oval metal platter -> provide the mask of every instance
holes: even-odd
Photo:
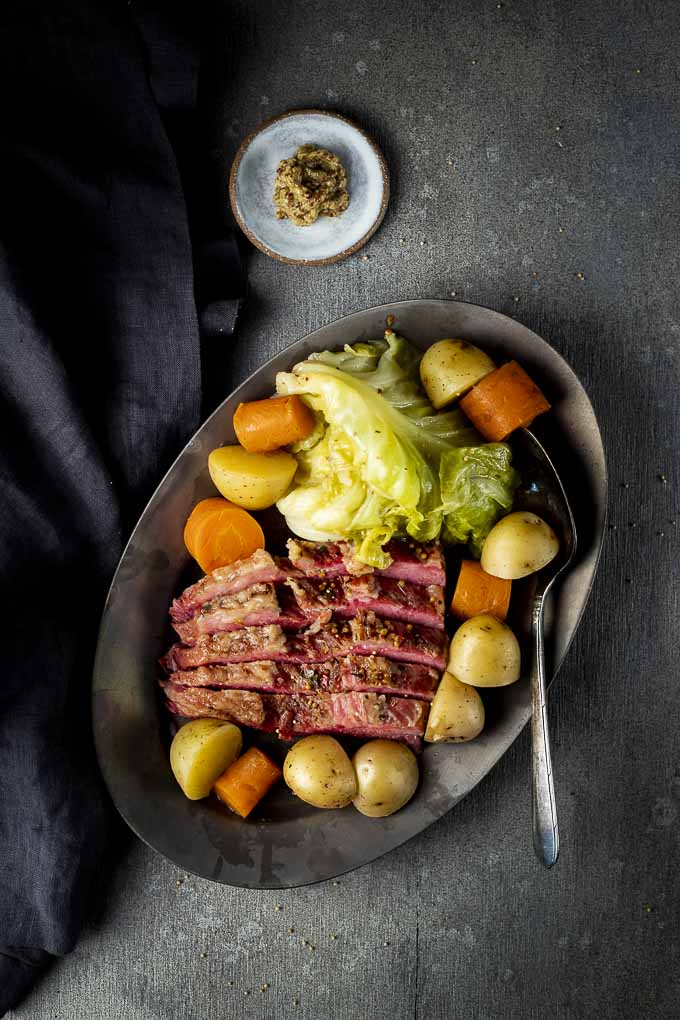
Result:
[[[184,522],[196,501],[214,493],[207,471],[207,456],[214,447],[234,441],[231,420],[238,403],[271,395],[277,370],[287,370],[311,352],[382,337],[388,315],[394,315],[394,329],[424,349],[439,337],[463,338],[476,343],[498,359],[517,358],[543,389],[554,407],[536,429],[562,476],[576,517],[579,540],[577,560],[555,593],[547,641],[554,671],[561,665],[586,605],[596,571],[605,527],[607,492],[606,467],[601,437],[591,403],[573,371],[545,341],[516,321],[485,308],[461,302],[414,300],[366,309],[326,325],[288,347],[253,374],[212,414],[180,455],[155,492],[132,535],[116,572],[103,614],[93,679],[93,720],[98,758],[106,782],[120,814],[143,841],[185,870],[219,882],[253,888],[284,888],[325,880],[369,862],[405,842],[447,812],[485,776],[520,733],[531,715],[527,679],[487,696],[487,725],[481,736],[471,743],[427,746],[421,759],[422,784],[409,805],[388,819],[368,819],[352,808],[323,812],[304,805],[282,785],[266,804],[266,816],[242,822],[212,799],[192,803],[183,796],[172,775],[168,761],[169,727],[158,693],[158,660],[171,639],[166,616],[171,598],[194,577],[182,538]]]

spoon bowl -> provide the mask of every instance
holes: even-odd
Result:
[[[573,559],[576,550],[577,540],[575,520],[559,475],[544,447],[534,434],[528,428],[520,428],[513,437],[513,463],[522,476],[522,484],[515,494],[513,509],[530,511],[543,518],[554,530],[560,542],[560,550],[558,556],[537,573],[537,591],[542,588],[545,593]]]

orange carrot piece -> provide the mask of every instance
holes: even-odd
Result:
[[[231,505],[224,499],[220,497],[201,500],[193,509],[186,522],[184,530],[184,541],[187,548],[191,555],[194,556],[195,543],[199,530],[213,511],[224,509],[226,505]]]
[[[483,378],[460,402],[460,406],[476,428],[488,442],[502,441],[517,428],[530,425],[536,416],[549,410],[551,406],[541,391],[517,362],[511,361]]]
[[[210,516],[203,527],[197,539],[195,558],[205,573],[210,573],[217,568],[249,556],[257,549],[264,548],[265,543],[263,531],[255,518],[242,508],[231,507]]]
[[[233,418],[234,429],[239,443],[250,453],[269,452],[305,438],[313,431],[315,423],[314,414],[298,395],[271,398],[239,404]]]
[[[477,561],[463,559],[451,606],[451,613],[458,618],[464,620],[486,613],[493,615],[502,620],[506,618],[511,597],[512,581],[495,577],[485,572]]]
[[[202,501],[192,511],[184,530],[184,538],[187,549],[205,573],[210,573],[218,567],[225,566],[239,559],[249,556],[258,548],[264,548],[264,535],[258,522],[246,511],[221,498],[214,498]]]
[[[243,818],[247,817],[256,805],[282,776],[282,770],[257,748],[251,747],[248,751],[230,765],[227,769],[216,781],[213,788],[220,800],[228,807]]]

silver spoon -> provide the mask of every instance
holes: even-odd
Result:
[[[542,517],[553,527],[560,541],[560,551],[555,559],[536,575],[536,586],[531,604],[532,655],[530,675],[532,706],[532,807],[534,848],[538,857],[547,868],[555,865],[559,851],[559,837],[548,728],[546,692],[547,687],[544,639],[544,613],[547,595],[555,580],[567,567],[575,554],[577,539],[574,518],[558,473],[542,445],[529,429],[519,429],[513,437],[514,462],[522,476],[522,486],[516,497],[514,508],[528,510]]]

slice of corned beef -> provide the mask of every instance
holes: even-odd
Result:
[[[269,695],[263,697],[268,720],[276,720],[275,729],[282,739],[291,739],[300,735],[323,732],[365,738],[377,737],[404,741],[419,751],[429,707],[427,703],[413,699],[387,696],[383,694],[351,692],[352,693],[300,695]]]
[[[258,729],[268,729],[266,708],[259,693],[241,690],[216,690],[200,687],[185,687],[167,682],[162,683],[170,711],[188,718],[213,717]]]
[[[321,662],[333,657],[343,657],[347,655],[375,655],[406,662],[419,663],[442,671],[445,667],[448,641],[446,631],[383,618],[370,611],[361,610],[351,619],[333,619],[314,634],[309,631],[292,632],[286,635],[286,651],[272,657],[280,661],[297,662]]]
[[[218,689],[232,689],[255,690],[273,693],[291,693],[320,690],[340,690],[340,665],[336,659],[320,663],[295,664],[271,661],[262,661],[224,665],[203,666],[195,669],[175,672],[169,677],[169,682],[176,685],[210,687]]]
[[[259,627],[245,628],[234,631],[200,636],[194,646],[173,645],[161,661],[162,667],[169,673],[179,670],[196,668],[203,665],[225,663],[233,663],[272,659],[286,653],[287,641],[283,631],[277,624]]]
[[[168,683],[190,687],[210,687],[218,689],[273,690],[274,688],[278,664],[270,660],[249,663],[236,663],[228,665],[215,665],[201,666],[194,669],[180,670],[171,674],[167,681],[161,681],[161,687]]]
[[[171,619],[176,623],[191,619],[204,604],[225,596],[233,595],[256,584],[285,581],[290,572],[280,566],[266,550],[258,549],[249,557],[217,569],[186,589],[180,597],[174,601],[170,610]]]
[[[346,691],[362,691],[414,697],[429,701],[433,698],[440,676],[439,671],[423,665],[398,662],[375,656],[348,656],[319,663],[285,663],[270,661],[206,666],[174,672],[169,679],[170,684],[191,687],[209,687],[217,689],[232,689],[253,690],[274,693],[289,693],[317,691],[339,692]]]
[[[180,623],[173,623],[174,628],[183,642],[188,645],[194,644],[201,635],[234,630],[244,627],[262,626],[275,623],[286,629],[294,629],[307,626],[316,616],[323,615],[321,609],[316,613],[304,614],[298,607],[287,588],[270,584],[257,584],[231,595],[222,596],[204,604],[193,617]]]
[[[292,564],[305,575],[330,578],[342,575],[360,576],[375,573],[382,576],[404,580],[415,584],[444,586],[446,582],[445,566],[440,546],[436,543],[419,543],[412,540],[393,540],[387,544],[386,550],[393,560],[388,567],[377,570],[356,560],[354,544],[346,542],[322,544],[293,539],[288,542],[289,556]]]
[[[435,585],[417,585],[406,581],[369,575],[359,577],[339,576],[335,578],[289,578],[286,583],[293,592],[298,606],[304,615],[310,617],[321,614],[325,610],[331,610],[337,617],[351,618],[363,609],[369,609],[385,618],[395,618],[405,622],[436,628],[444,628],[444,589]]]
[[[336,625],[331,624],[327,627],[317,631],[308,630],[300,634],[294,632],[286,634],[278,625],[246,628],[234,631],[199,636],[194,646],[174,645],[161,661],[161,665],[169,672],[213,664],[225,664],[263,660],[294,663],[327,661],[345,649],[347,639],[338,637]]]
[[[351,643],[350,652],[359,655],[377,655],[392,659],[423,664],[441,670],[445,670],[448,639],[445,631],[378,617],[372,612],[362,611],[344,625],[351,628]]]
[[[440,585],[432,584],[428,585],[412,583],[402,578],[382,577],[379,582],[380,596],[372,608],[374,612],[386,617],[385,606],[398,607],[390,615],[411,623],[437,628],[443,628],[445,611],[444,596],[444,588]]]
[[[445,669],[447,637],[445,631],[382,618],[362,610],[351,620],[333,620],[318,629],[285,633],[277,624],[200,636],[194,646],[174,645],[160,663],[167,672],[196,668],[204,665],[271,660],[290,663],[323,662],[332,658],[351,654],[383,656],[390,659],[418,663],[440,670]]]
[[[437,543],[420,543],[410,540],[393,540],[387,544],[386,550],[392,558],[392,564],[378,572],[386,577],[397,578],[417,584],[446,586],[445,564],[441,548]]]
[[[286,740],[309,733],[327,732],[366,738],[379,737],[405,741],[416,749],[420,749],[428,708],[427,702],[406,698],[398,698],[372,693],[261,694],[249,691],[217,690],[201,687],[187,687],[167,682],[164,686],[168,707],[175,713],[189,718],[214,717],[278,734]]]
[[[372,567],[357,560],[354,555],[354,547],[352,543],[345,542],[329,543],[319,543],[289,538],[287,545],[290,562],[298,570],[307,576],[330,577],[349,574],[357,576],[374,573]]]
[[[351,655],[338,659],[340,670],[338,680],[341,689],[410,697],[431,701],[433,697],[441,677],[440,671],[425,665],[391,660],[381,656],[369,656]]]

